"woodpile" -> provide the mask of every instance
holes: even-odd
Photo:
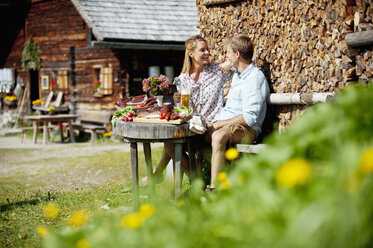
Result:
[[[274,92],[279,93],[300,92],[334,92],[350,83],[360,80],[367,81],[373,77],[373,62],[372,47],[354,48],[347,46],[345,39],[346,35],[355,32],[373,30],[373,0],[311,0],[305,1],[284,0],[280,1],[274,0],[260,1],[262,0],[243,1],[197,0],[198,10],[200,18],[199,27],[201,34],[208,40],[212,57],[217,61],[223,61],[225,57],[223,46],[226,38],[238,33],[248,33],[255,45],[254,61],[266,74]]]

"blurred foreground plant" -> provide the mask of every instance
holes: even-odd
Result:
[[[91,247],[304,247],[373,247],[373,230],[371,226],[373,219],[373,172],[372,168],[373,160],[373,112],[370,108],[373,104],[373,87],[352,87],[341,92],[334,102],[316,105],[310,108],[284,134],[274,133],[266,141],[268,147],[255,156],[244,155],[239,159],[233,161],[234,169],[227,174],[219,174],[220,190],[212,194],[204,194],[202,180],[196,180],[185,196],[176,203],[171,200],[154,200],[147,211],[152,217],[136,225],[136,228],[123,228],[120,221],[128,215],[108,212],[94,218],[88,224],[76,229],[45,234],[45,247],[77,247],[82,240]]]

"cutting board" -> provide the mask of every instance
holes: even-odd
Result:
[[[162,119],[153,119],[141,118],[137,117],[133,119],[133,122],[145,123],[149,123],[166,124],[181,124],[187,121],[192,117],[190,116],[187,117],[182,119],[172,120],[166,121],[168,120]]]

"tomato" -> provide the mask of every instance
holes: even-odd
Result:
[[[130,111],[128,114],[128,117],[133,117],[134,116]]]
[[[161,112],[160,115],[160,119],[165,119],[167,114],[168,113],[165,113]]]
[[[138,108],[142,108],[146,106],[143,104],[138,104],[134,107]]]

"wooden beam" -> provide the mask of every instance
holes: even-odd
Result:
[[[364,31],[360,32],[350,33],[346,35],[345,40],[346,44],[351,47],[358,47],[362,46],[371,45],[373,44],[373,30],[368,30],[370,31]]]
[[[274,105],[296,104],[300,104],[304,105],[313,104],[319,102],[325,102],[329,101],[333,99],[335,94],[333,93],[272,93],[269,98],[268,103]]]

